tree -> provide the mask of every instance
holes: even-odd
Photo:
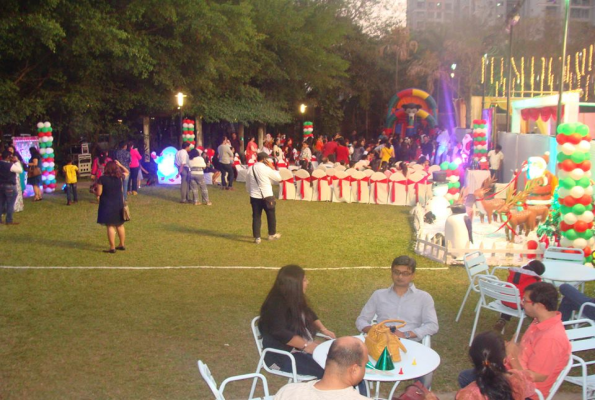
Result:
[[[388,36],[383,37],[383,44],[380,51],[384,54],[393,54],[395,61],[395,91],[397,92],[401,89],[399,86],[399,61],[405,61],[409,59],[411,55],[417,51],[418,47],[418,43],[414,40],[411,39],[409,28],[403,27],[394,27]]]

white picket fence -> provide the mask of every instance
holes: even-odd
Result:
[[[474,251],[481,251],[485,255],[489,265],[505,265],[510,266],[519,265],[523,265],[529,261],[528,255],[535,255],[537,259],[542,259],[544,251],[540,248],[533,250],[529,250],[524,244],[522,248],[513,248],[511,243],[508,243],[506,249],[500,249],[496,248],[496,243],[492,243],[492,248],[486,248],[482,241],[477,248],[471,248],[470,243],[468,240],[465,248],[452,248],[452,244],[449,240],[444,246],[439,243],[433,243],[427,234],[424,239],[418,235],[415,245],[415,253],[430,259],[434,261],[449,265],[456,264],[462,264],[462,259],[465,254]]]

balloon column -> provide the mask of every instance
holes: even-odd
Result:
[[[38,136],[41,158],[42,156],[41,167],[42,175],[41,177],[43,185],[43,189],[45,193],[51,193],[55,191],[56,185],[54,154],[53,143],[52,128],[50,122],[40,122],[37,124]]]
[[[183,122],[183,128],[182,138],[183,142],[189,142],[190,144],[190,149],[193,149],[195,146],[194,122],[195,121],[188,119],[184,119]]]
[[[488,152],[487,131],[487,126],[485,120],[473,120],[473,130],[474,150],[473,157],[479,162],[482,157],[486,157]]]
[[[460,198],[460,178],[458,168],[458,163],[446,161],[440,164],[441,170],[446,171],[447,180],[448,184],[448,191],[445,197],[451,205]]]
[[[581,249],[584,253],[587,262],[592,262],[592,251],[595,247],[595,238],[593,238],[593,223],[594,215],[592,211],[592,199],[593,189],[591,185],[590,135],[588,126],[580,123],[565,123],[558,127],[556,139],[558,146],[558,154],[557,158],[559,170],[558,174],[560,186],[558,194],[561,216],[560,229],[561,235],[560,246]]]
[[[303,139],[304,141],[310,138],[313,138],[313,123],[309,121],[305,121],[303,125]]]

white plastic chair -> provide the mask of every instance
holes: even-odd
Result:
[[[282,180],[280,181],[279,186],[279,200],[295,200],[296,195],[295,182],[293,174],[289,169],[283,168],[278,171]]]
[[[257,375],[264,367],[264,370],[271,374],[283,377],[288,378],[288,383],[294,383],[313,380],[317,378],[315,376],[307,375],[301,375],[297,374],[295,359],[293,355],[289,352],[281,350],[269,348],[263,349],[262,336],[258,327],[259,315],[251,321],[251,328],[260,359],[256,371]],[[269,368],[265,362],[265,355],[268,353],[274,353],[289,357],[291,361],[292,368],[292,372],[286,372]],[[250,394],[250,399],[253,395],[257,384],[257,380],[255,377]],[[331,339],[330,337],[319,333],[315,336],[327,339]]]
[[[295,172],[294,178],[296,182],[296,200],[311,201],[312,197],[312,190],[311,179],[310,175],[306,170],[300,169]]]
[[[521,298],[518,288],[511,283],[499,281],[497,277],[485,275],[477,278],[480,294],[480,301],[477,309],[474,323],[469,343],[470,347],[475,334],[482,307],[483,308],[519,318],[519,322],[514,337],[515,342],[519,335],[525,313],[521,306]],[[504,301],[516,304],[516,310],[501,303]],[[494,299],[494,301],[489,301],[489,299]]]
[[[582,387],[583,395],[583,400],[591,399],[595,397],[595,374],[589,375],[587,368],[595,363],[595,360],[588,360],[575,354],[586,351],[595,350],[595,321],[588,319],[579,319],[564,322],[565,327],[571,327],[566,332],[572,347],[572,363],[571,368],[580,367],[581,371],[581,376],[565,376],[565,380],[569,382]]]
[[[216,400],[225,400],[223,393],[227,384],[231,382],[249,379],[262,380],[263,386],[264,396],[261,400],[272,400],[274,397],[269,395],[268,384],[266,379],[262,374],[254,373],[230,377],[224,380],[219,388],[207,365],[200,360],[197,361],[198,368],[202,376],[214,395]],[[253,398],[251,392],[249,400],[259,400],[262,398]]]
[[[312,195],[312,201],[331,201],[331,191],[329,182],[329,178],[325,170],[318,169],[313,171],[311,177],[313,194]]]
[[[484,254],[478,251],[475,251],[470,253],[465,254],[463,258],[464,266],[466,270],[470,283],[459,310],[455,321],[458,322],[470,293],[472,290],[479,293],[479,288],[475,279],[479,276],[486,276],[490,275],[488,265]]]
[[[548,247],[545,251],[543,259],[544,263],[549,260],[556,261],[564,261],[576,263],[582,265],[584,262],[584,253],[580,249],[559,247]]]

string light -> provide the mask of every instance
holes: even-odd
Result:
[[[586,48],[583,48],[583,50],[581,53],[582,58],[581,75],[585,75],[586,56]]]
[[[506,87],[507,78],[505,78],[503,79],[502,90],[502,97],[506,96],[506,91],[507,85]]]
[[[496,81],[495,88],[495,97],[498,97],[499,87],[499,81]]]
[[[534,57],[532,57],[531,60],[531,79],[530,83],[531,91],[531,95],[535,94],[534,93],[534,81],[535,77],[534,72]]]
[[[590,72],[592,70],[593,52],[594,47],[593,44],[591,44],[589,50],[589,60],[588,71]]]
[[[494,57],[492,57],[490,63],[490,84],[493,84],[494,82]]]
[[[575,55],[575,67],[576,71],[577,85],[579,89],[581,86],[581,76],[579,64],[579,54],[578,51]]]
[[[503,74],[504,66],[504,59],[505,58],[501,57],[500,62],[500,82],[502,82],[504,78]]]
[[[589,97],[589,85],[591,77],[590,76],[586,78],[585,95],[585,101],[588,101]]]
[[[486,56],[482,57],[482,65],[481,76],[481,80],[482,86],[485,82],[485,66]]]
[[[571,72],[569,72],[569,77],[568,81],[569,87],[569,91],[570,91],[574,90],[572,89],[572,85],[573,73]]]
[[[521,57],[521,97],[524,97],[524,91],[525,77],[524,72],[525,74],[525,68],[524,57],[525,56]]]
[[[567,56],[566,65],[566,82],[569,82],[570,80],[570,70],[571,56],[569,55]]]
[[[514,58],[511,58],[513,68],[517,78],[518,80],[519,76],[520,76],[517,68],[516,65]]]
[[[546,63],[545,57],[541,57],[541,72],[540,89],[540,93],[543,94],[544,89],[545,71],[545,61]]]
[[[548,65],[548,84],[550,91],[554,90],[552,88],[553,84],[552,65],[553,59],[554,58],[550,57]]]

